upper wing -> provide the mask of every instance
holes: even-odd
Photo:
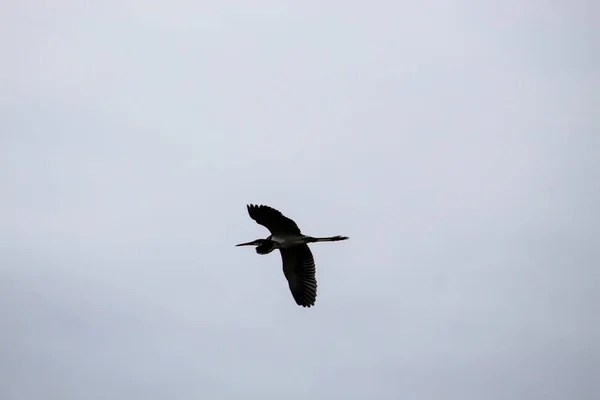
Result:
[[[297,304],[304,307],[310,307],[314,305],[317,297],[317,286],[315,265],[313,256],[308,245],[302,245],[280,249],[283,263],[283,271],[289,285],[290,290]]]
[[[272,235],[279,234],[301,234],[300,230],[294,221],[286,217],[280,212],[270,207],[262,205],[258,206],[252,204],[247,206],[250,217],[259,224],[265,226],[270,231]]]

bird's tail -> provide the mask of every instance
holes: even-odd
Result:
[[[316,238],[311,238],[315,241],[313,242],[325,242],[338,241],[350,239],[348,237],[344,236],[337,235],[337,236],[328,237]]]

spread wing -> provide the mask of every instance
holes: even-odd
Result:
[[[290,290],[297,304],[304,307],[310,307],[314,305],[316,300],[317,292],[316,270],[313,256],[307,244],[280,249],[283,263],[283,271],[289,285]]]
[[[247,205],[248,211],[251,218],[261,225],[265,227],[270,231],[272,235],[283,234],[301,234],[300,230],[294,221],[286,217],[280,212],[270,207],[262,205],[258,206],[256,205]]]

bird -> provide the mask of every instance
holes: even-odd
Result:
[[[269,206],[248,204],[247,210],[251,219],[268,229],[271,234],[265,239],[258,239],[249,242],[237,244],[236,246],[256,246],[256,252],[261,255],[269,254],[276,249],[280,251],[284,276],[287,280],[290,291],[297,305],[308,308],[315,305],[317,294],[317,287],[315,263],[308,243],[340,241],[350,239],[346,236],[316,237],[304,235],[293,220],[285,216],[279,211]]]

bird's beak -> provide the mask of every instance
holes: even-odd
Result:
[[[255,241],[250,241],[252,242],[240,243],[242,244],[237,244],[236,247],[241,246],[248,246],[255,245]]]

